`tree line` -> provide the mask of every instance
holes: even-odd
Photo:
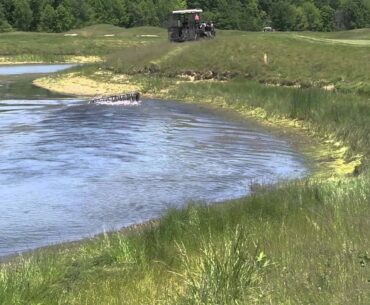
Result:
[[[0,0],[0,32],[16,30],[27,31],[62,32],[89,25],[100,23],[105,23],[123,27],[130,27],[147,25],[156,26],[165,26],[170,12],[175,9],[192,8],[201,8],[205,11],[204,18],[215,23],[218,28],[257,31],[266,25],[281,31],[301,31],[305,30],[316,31],[330,31],[370,27],[370,0]]]

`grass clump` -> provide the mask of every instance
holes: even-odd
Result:
[[[263,291],[260,287],[262,283],[266,268],[269,267],[270,263],[263,252],[258,252],[258,248],[250,240],[246,234],[244,229],[237,227],[235,232],[229,232],[223,237],[221,241],[216,241],[211,237],[209,238],[210,242],[203,242],[199,255],[193,260],[184,245],[179,245],[181,261],[184,268],[184,273],[180,275],[185,284],[185,293],[177,300],[179,304],[192,304],[196,305],[211,304],[238,304],[255,300],[261,298]],[[250,248],[255,248],[254,255],[249,254]]]

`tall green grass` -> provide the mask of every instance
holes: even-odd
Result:
[[[233,304],[368,304],[370,300],[368,291],[370,278],[369,237],[369,177],[356,178],[323,183],[300,181],[278,186],[258,193],[250,197],[214,206],[192,205],[182,211],[174,210],[170,211],[156,223],[143,228],[136,232],[114,233],[76,245],[59,246],[53,249],[42,250],[0,266],[0,304]]]
[[[185,295],[179,295],[178,304],[240,304],[240,302],[253,302],[257,299],[261,299],[267,292],[262,287],[265,273],[271,264],[264,253],[258,251],[257,245],[253,243],[253,239],[246,235],[246,230],[236,226],[236,229],[230,231],[227,237],[223,237],[221,241],[217,241],[217,237],[210,236],[208,241],[204,242],[200,251],[200,255],[194,259],[188,252],[187,248],[183,245],[179,246],[181,260],[184,270],[180,276],[185,285]],[[256,248],[255,252],[250,253],[252,248]]]

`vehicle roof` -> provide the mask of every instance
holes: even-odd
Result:
[[[190,14],[197,13],[201,13],[204,11],[201,9],[188,9],[186,10],[177,10],[172,12],[172,14]]]

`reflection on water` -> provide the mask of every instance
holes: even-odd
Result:
[[[9,99],[48,99],[61,97],[62,96],[33,86],[32,81],[36,78],[44,76],[47,73],[55,72],[67,69],[73,66],[64,64],[65,65],[28,65],[0,66],[0,100]],[[33,74],[40,72],[45,74]]]
[[[66,240],[76,239],[108,229],[113,229],[159,216],[169,207],[180,207],[189,200],[216,201],[242,196],[248,193],[248,184],[254,180],[275,181],[279,178],[298,177],[306,173],[301,158],[283,141],[275,138],[253,127],[238,124],[194,106],[154,101],[144,101],[139,107],[88,105],[84,102],[68,100],[16,101],[1,101],[0,140],[0,233],[0,255]]]
[[[52,73],[67,69],[72,67],[76,65],[70,64],[48,65],[40,65],[36,64],[34,65],[0,65],[0,75],[10,75],[31,74],[39,74]]]

